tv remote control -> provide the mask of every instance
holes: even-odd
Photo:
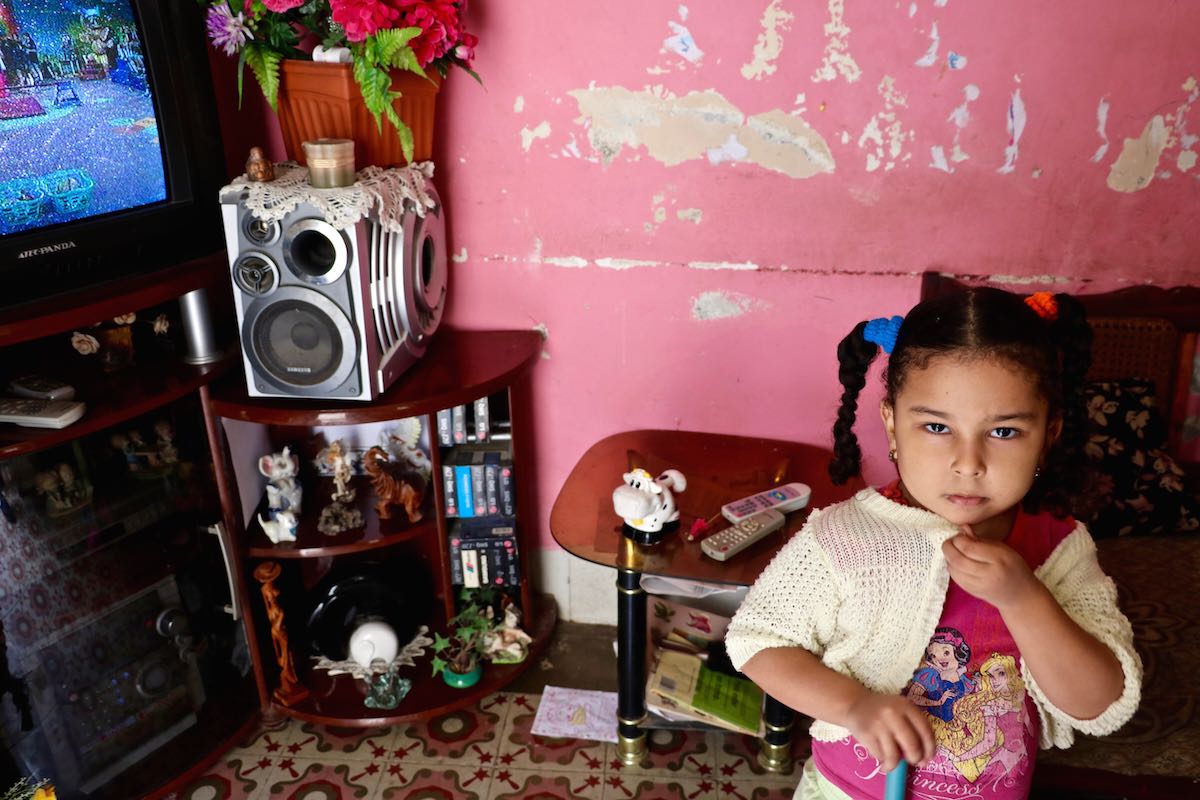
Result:
[[[707,537],[701,541],[701,549],[704,554],[718,561],[725,561],[766,536],[782,528],[785,522],[784,514],[773,508],[769,508],[736,522],[730,527]]]
[[[28,374],[12,379],[8,384],[7,388],[15,396],[47,400],[69,400],[74,398],[75,394],[74,387],[47,376],[35,374]]]
[[[810,487],[802,483],[795,482],[776,487],[724,505],[721,509],[723,516],[731,522],[736,523],[767,509],[773,509],[785,513],[803,508],[808,504],[811,494]]]
[[[81,402],[62,400],[45,400],[26,398],[0,398],[0,422],[9,422],[25,427],[61,429],[82,418],[87,406]]]

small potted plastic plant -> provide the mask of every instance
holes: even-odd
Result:
[[[449,620],[450,636],[436,634],[432,648],[434,653],[432,664],[433,675],[441,674],[444,681],[454,688],[467,688],[478,683],[482,675],[488,633],[495,627],[492,610],[495,591],[491,589],[463,589],[460,598],[461,603],[459,613]]]

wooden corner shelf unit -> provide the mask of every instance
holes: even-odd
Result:
[[[258,624],[247,626],[263,711],[333,726],[370,727],[432,717],[471,703],[509,683],[537,660],[553,633],[557,613],[553,603],[532,594],[529,552],[537,540],[527,512],[534,465],[525,456],[529,418],[527,376],[540,357],[542,340],[535,331],[474,331],[442,330],[432,336],[427,353],[383,395],[371,403],[248,397],[242,372],[234,370],[213,383],[206,393],[210,424],[221,439],[222,420],[233,420],[283,432],[282,439],[298,430],[327,426],[349,426],[419,417],[431,441],[432,478],[422,505],[423,519],[411,524],[399,509],[387,520],[377,516],[369,483],[360,476],[351,481],[357,495],[351,505],[363,513],[364,526],[331,536],[317,531],[317,520],[332,488],[329,478],[306,480],[296,542],[271,543],[256,520],[266,503],[259,497],[248,525],[242,525],[240,490],[258,492],[261,488],[238,485],[226,445],[216,465],[229,529],[237,542],[244,615]],[[278,671],[257,581],[247,580],[256,564],[273,560],[296,571],[306,593],[317,582],[314,573],[340,558],[397,554],[420,560],[428,568],[437,600],[433,617],[427,623],[431,633],[445,632],[446,621],[456,613],[449,544],[457,521],[447,517],[441,470],[453,447],[438,447],[435,422],[436,412],[502,394],[511,415],[511,435],[502,443],[515,466],[517,553],[521,583],[509,590],[523,612],[523,627],[534,639],[527,659],[512,665],[487,664],[482,681],[468,690],[451,688],[429,674],[427,658],[402,673],[414,683],[408,695],[392,713],[364,707],[365,684],[346,674],[333,676],[305,665],[304,619],[288,617],[290,636],[300,682],[309,695],[287,706],[272,699]]]

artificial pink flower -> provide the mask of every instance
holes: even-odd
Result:
[[[305,0],[263,0],[265,7],[272,12],[283,13],[293,9],[303,4]]]
[[[423,31],[409,43],[421,67],[426,67],[433,61],[444,56],[459,45],[465,39],[459,5],[453,0],[394,0],[400,12],[398,27],[417,26]],[[472,43],[468,49],[474,49]]]
[[[353,42],[361,42],[381,29],[397,27],[394,23],[398,16],[397,10],[382,0],[330,0],[333,20],[345,29],[347,40]]]

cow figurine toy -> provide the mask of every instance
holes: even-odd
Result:
[[[636,468],[623,474],[623,483],[613,491],[613,510],[624,519],[623,534],[639,544],[651,545],[660,542],[666,534],[678,527],[679,514],[673,493],[686,491],[686,477],[676,469],[667,469],[656,477],[642,468]]]
[[[272,519],[279,511],[289,511],[299,514],[303,489],[298,480],[299,468],[299,459],[285,446],[281,452],[262,456],[259,460],[258,469],[269,481],[266,487],[268,512]]]

